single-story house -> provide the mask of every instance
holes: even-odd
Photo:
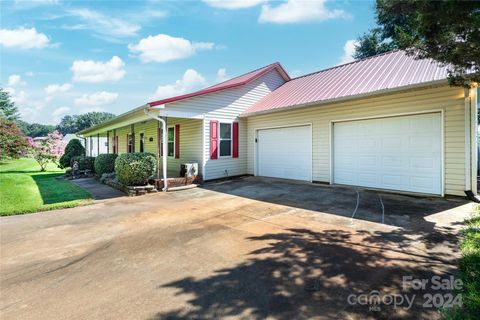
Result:
[[[200,173],[205,181],[240,175],[253,175],[373,188],[442,196],[447,194],[462,196],[468,189],[476,194],[477,168],[477,83],[472,83],[470,88],[448,86],[446,67],[432,60],[418,60],[402,51],[393,51],[294,78],[290,77],[279,63],[269,65],[199,91],[148,103],[103,123],[79,132],[86,137],[105,137],[108,142],[107,152],[119,153],[132,152],[151,152],[158,155],[162,166],[166,163],[167,176],[178,176],[181,163],[198,163]],[[163,138],[163,121],[166,134]]]

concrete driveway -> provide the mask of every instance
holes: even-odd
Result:
[[[429,279],[435,275],[446,277],[455,272],[456,243],[461,222],[471,211],[473,205],[460,200],[424,199],[345,188],[287,182],[249,177],[179,192],[153,194],[135,198],[121,197],[87,206],[36,214],[1,218],[0,305],[1,319],[184,319],[242,318],[246,319],[359,318],[439,318],[436,309],[423,307],[423,293],[433,291],[402,288],[402,277]],[[392,304],[362,305],[354,298],[377,291],[382,296],[407,295],[414,300],[410,309],[405,302],[395,308]]]

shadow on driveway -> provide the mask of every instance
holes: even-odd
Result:
[[[418,197],[345,186],[316,184],[279,179],[254,177],[245,177],[221,182],[204,184],[203,188],[214,191],[266,202],[341,216],[410,229],[418,229],[422,227],[431,231],[431,225],[424,219],[429,216],[465,205],[468,201],[462,198],[446,199],[438,197]]]
[[[388,234],[374,235],[367,231],[362,231],[358,234],[340,230],[328,230],[317,232],[307,229],[289,229],[282,232],[249,237],[248,241],[266,243],[262,247],[251,252],[245,262],[231,268],[219,269],[212,276],[201,279],[189,277],[160,286],[177,290],[177,296],[188,297],[189,307],[165,313],[159,313],[151,319],[211,319],[229,317],[255,319],[263,319],[270,317],[276,319],[305,319],[315,317],[334,319],[338,318],[361,319],[373,318],[378,319],[430,319],[439,318],[435,308],[424,308],[423,303],[427,302],[422,295],[428,292],[439,293],[428,288],[421,290],[403,289],[403,276],[411,276],[416,279],[430,279],[435,275],[444,276],[453,267],[451,258],[441,252],[431,256],[408,253],[378,241],[380,237]],[[362,294],[385,296],[391,294],[402,295],[402,302],[398,299],[398,305],[384,303],[379,305],[372,304],[362,305],[355,303],[355,298]],[[414,300],[410,308],[405,295]],[[352,303],[348,303],[349,295],[353,295]]]

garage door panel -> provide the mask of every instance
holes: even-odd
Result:
[[[297,127],[290,127],[258,130],[257,149],[257,168],[258,175],[263,176],[290,179],[311,181],[312,144],[311,139],[311,130],[310,126],[299,126]]]
[[[337,183],[396,190],[437,194],[441,194],[441,117],[440,113],[427,114],[333,123],[333,181]],[[341,136],[336,134],[342,132]]]

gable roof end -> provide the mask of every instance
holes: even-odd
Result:
[[[276,63],[271,64],[249,72],[217,84],[195,92],[177,96],[151,102],[147,103],[151,107],[185,99],[194,97],[227,89],[233,88],[244,85],[258,78],[272,70],[276,69],[286,82],[291,80],[291,79],[280,63],[276,62]]]

